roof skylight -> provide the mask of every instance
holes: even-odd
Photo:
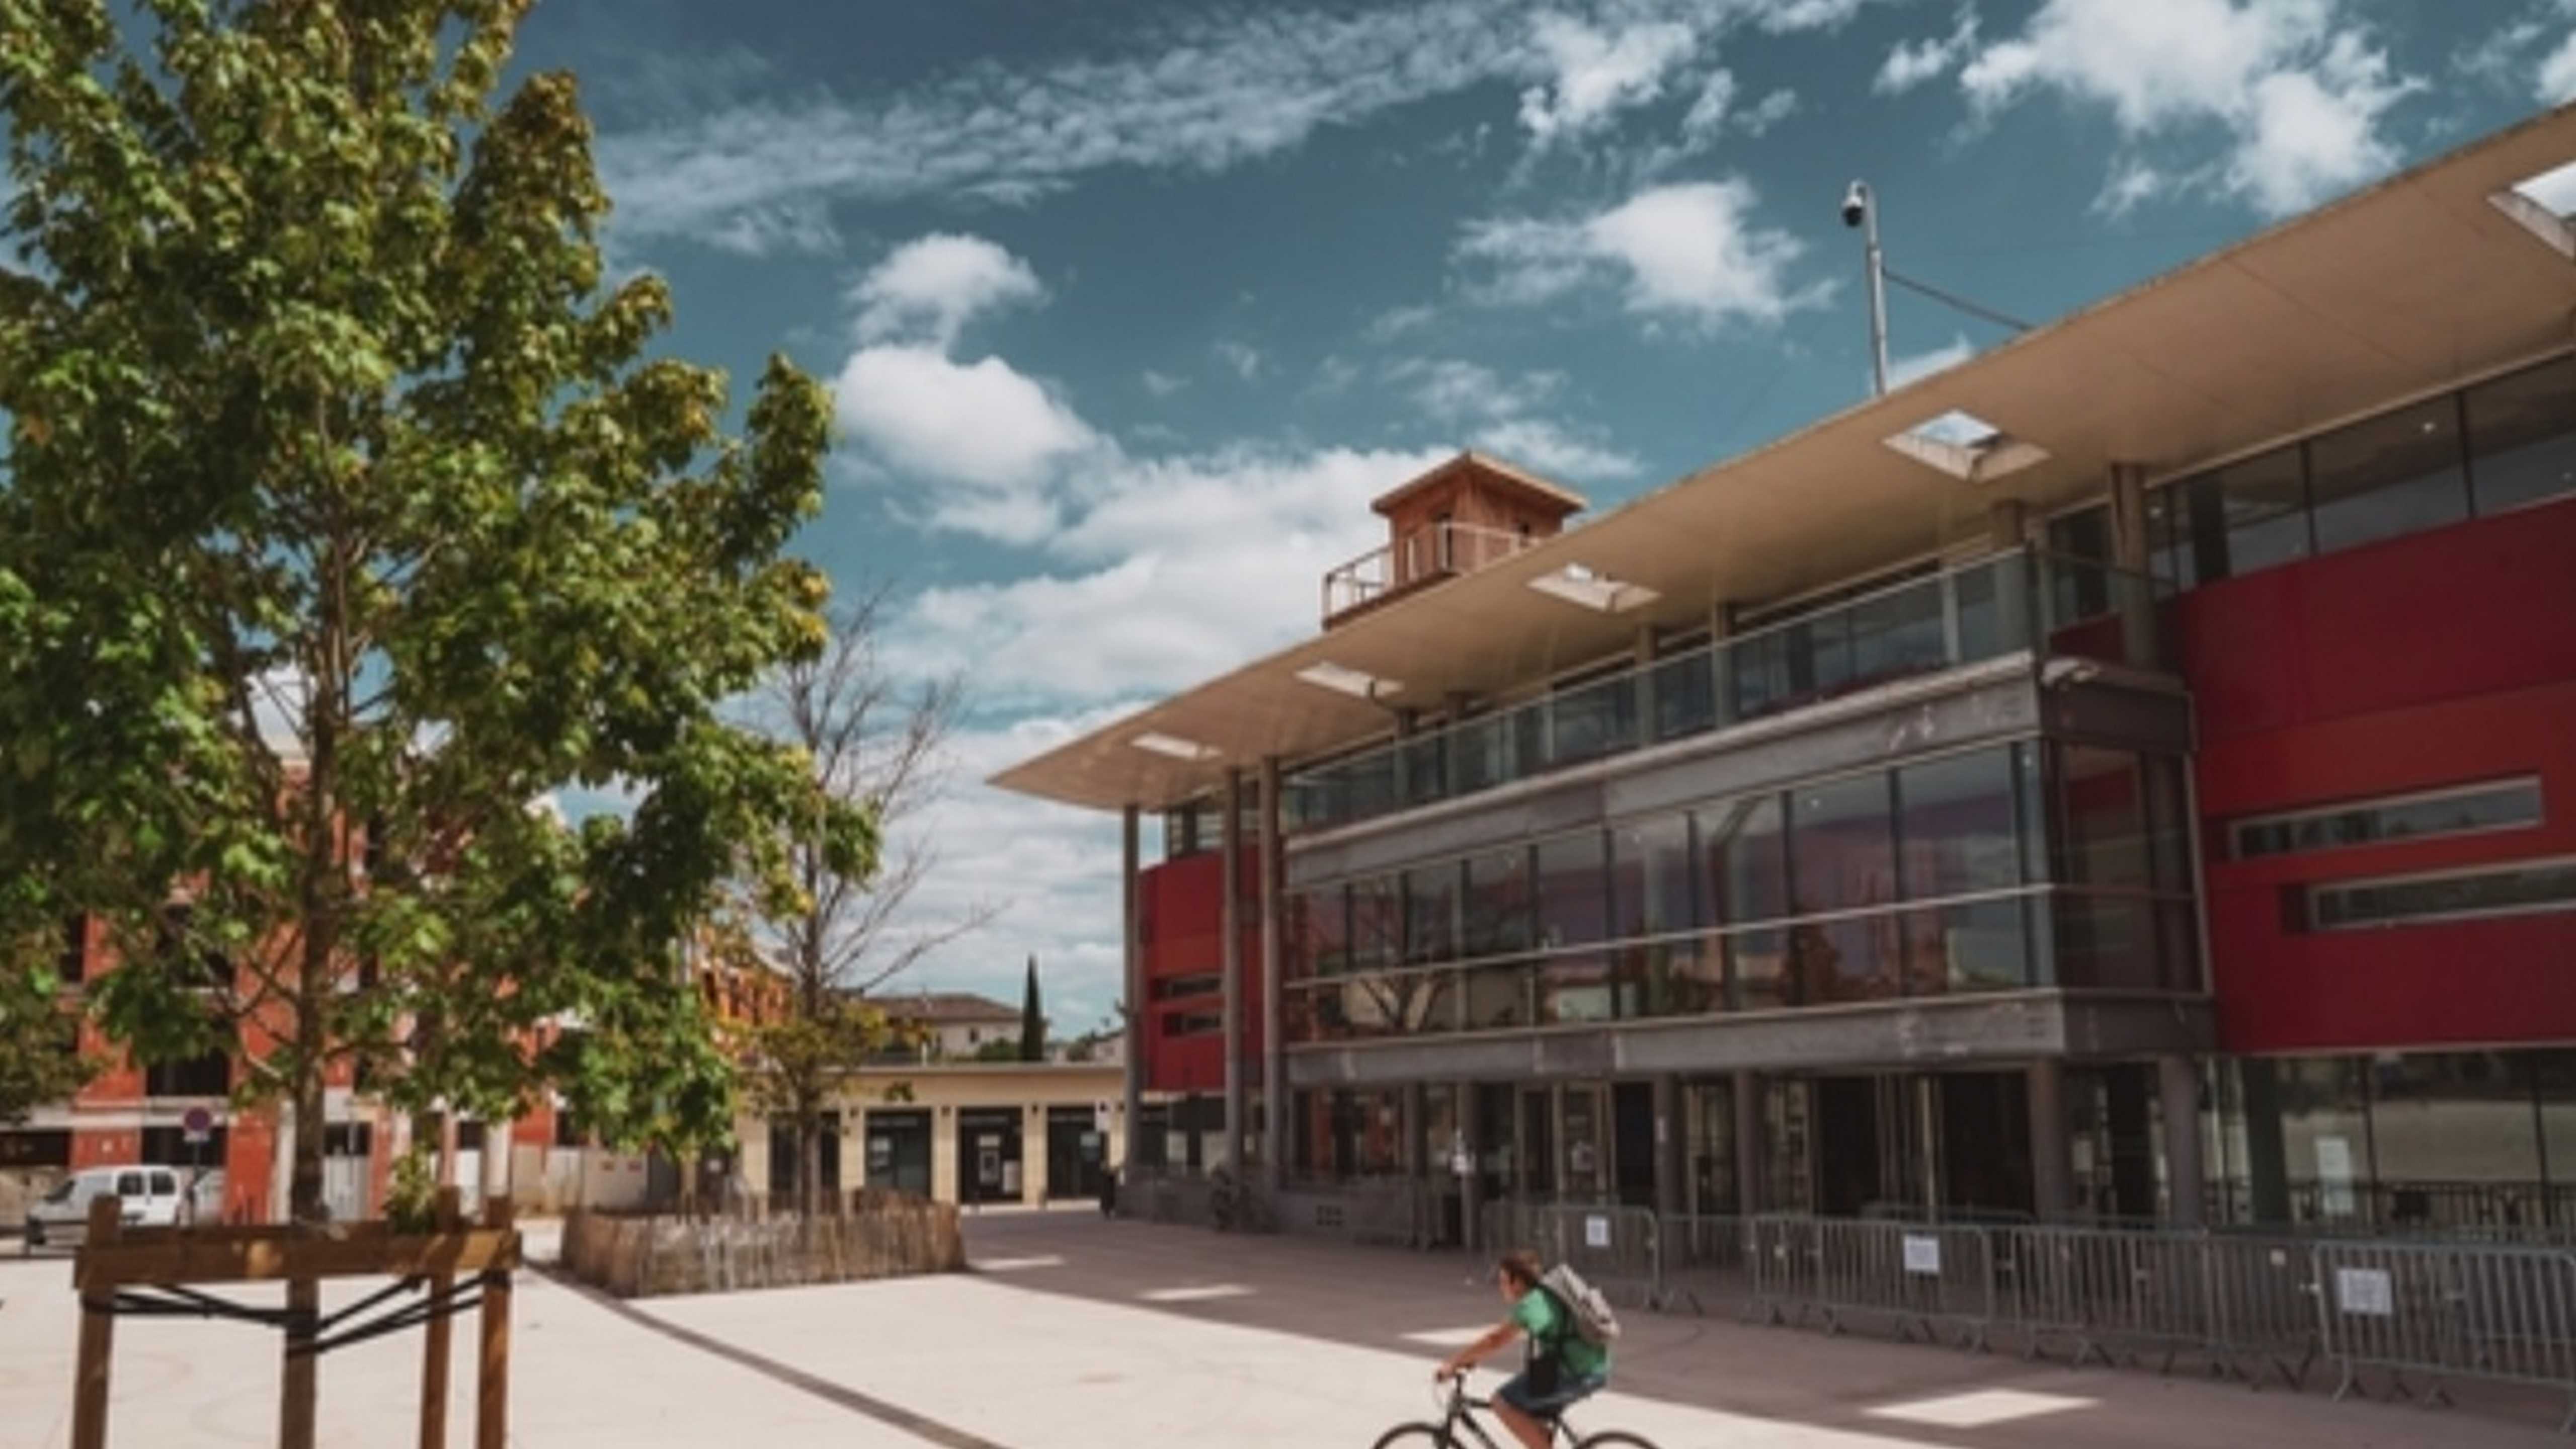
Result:
[[[1530,580],[1528,586],[1537,591],[1603,613],[1619,613],[1648,604],[1660,597],[1659,592],[1645,585],[1612,579],[1578,563],[1566,565],[1563,569],[1542,574]]]
[[[1384,679],[1361,670],[1325,661],[1319,661],[1298,671],[1296,677],[1307,683],[1365,700],[1373,700],[1400,692],[1401,684],[1395,680]]]
[[[2564,257],[2576,259],[2576,227],[2570,227],[2570,215],[2576,215],[2576,161],[2523,179],[2507,189],[2489,194],[2490,203]]]
[[[1136,748],[1168,757],[1189,762],[1201,762],[1219,757],[1223,752],[1214,747],[1155,731],[1147,731],[1132,738],[1129,743]]]
[[[1966,482],[1985,482],[2043,461],[2050,455],[2036,445],[2012,436],[1995,425],[1964,410],[1952,409],[1883,440],[1891,449]]]

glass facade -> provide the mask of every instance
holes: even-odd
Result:
[[[2200,984],[2179,759],[2036,739],[1974,749],[1538,839],[1466,857],[1424,861],[1298,893],[1283,986],[1289,1042],[1310,1043],[1780,1009],[2034,987],[2196,992]]]
[[[1902,679],[2029,649],[2141,665],[2119,629],[2099,627],[2108,617],[2157,594],[2153,580],[2116,571],[2098,559],[2032,547],[1814,605],[1793,617],[1631,667],[1563,682],[1541,697],[1491,714],[1474,716],[1300,771],[1286,783],[1283,821],[1289,830],[1326,828],[1488,789],[1662,741],[1715,730]]]
[[[2185,588],[2289,562],[2576,493],[2576,358],[2561,358],[2465,389],[2412,404],[2159,488],[2149,497],[2156,575]]]
[[[2221,1219],[2232,1222],[2401,1231],[2576,1227],[2576,1048],[2242,1059],[2214,1065],[2207,1150],[2212,1192]]]

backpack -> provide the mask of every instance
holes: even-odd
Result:
[[[1606,1348],[1621,1336],[1621,1327],[1612,1306],[1604,1295],[1568,1266],[1560,1264],[1547,1270],[1538,1287],[1548,1293],[1565,1318],[1571,1319],[1576,1336],[1593,1347]]]

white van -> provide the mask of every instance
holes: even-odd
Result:
[[[23,1247],[27,1254],[50,1244],[73,1244],[84,1238],[91,1201],[110,1194],[122,1199],[122,1220],[126,1226],[171,1226],[181,1221],[185,1192],[180,1173],[166,1166],[129,1165],[86,1169],[64,1180],[27,1209]]]

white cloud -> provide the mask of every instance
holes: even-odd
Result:
[[[836,250],[842,241],[824,205],[810,200],[800,199],[746,208],[723,218],[704,238],[710,247],[748,257],[761,258],[784,253],[824,254]]]
[[[1738,114],[1738,124],[1750,136],[1759,137],[1795,112],[1799,103],[1795,91],[1780,87],[1768,93],[1752,108]]]
[[[1738,177],[1718,181],[1666,185],[1644,190],[1618,206],[1594,216],[1570,219],[1493,219],[1471,224],[1456,251],[1461,258],[1493,265],[1495,274],[1482,290],[1488,300],[1509,303],[1543,302],[1606,279],[1623,282],[1627,310],[1652,317],[1676,317],[1710,329],[1735,321],[1768,324],[1830,297],[1830,284],[1794,287],[1790,274],[1805,245],[1786,230],[1757,226],[1749,217],[1757,199],[1751,185]]]
[[[1257,379],[1264,367],[1265,359],[1258,349],[1239,341],[1229,339],[1218,341],[1211,346],[1214,354],[1243,380],[1249,382]]]
[[[1909,384],[1966,361],[1975,354],[1975,349],[1963,335],[1955,333],[1951,342],[1924,352],[1894,357],[1890,362],[1888,379],[1891,390]]]
[[[2146,202],[2165,195],[2175,187],[2176,180],[2157,167],[2133,156],[2118,163],[2094,202],[2094,209],[2112,217],[2123,216]]]
[[[1146,368],[1141,375],[1141,380],[1147,391],[1157,398],[1169,397],[1188,386],[1187,379]]]
[[[965,323],[978,313],[1015,304],[1042,302],[1046,291],[1030,267],[1001,246],[970,234],[932,233],[899,246],[859,281],[851,296],[861,307],[857,325],[861,339],[873,342],[891,338],[932,339],[944,350],[951,346]]]
[[[923,510],[927,522],[1027,544],[1045,536],[1056,515],[1047,491],[1061,462],[1099,446],[1099,437],[1056,394],[996,356],[961,364],[935,348],[892,343],[862,348],[849,359],[835,383],[836,416],[841,429],[887,466],[941,485]]]
[[[2230,151],[2211,172],[2209,182],[2273,215],[2303,209],[2388,170],[2396,153],[2380,132],[2389,110],[2424,83],[2395,73],[2385,49],[2375,48],[2338,0],[2047,0],[2019,34],[1978,51],[1960,71],[1960,86],[1978,111],[1989,113],[2043,87],[2107,109],[2130,144],[2212,128],[2228,137]],[[2114,203],[2141,198],[2134,156],[2114,162],[2125,175],[2106,194]]]
[[[1541,16],[1620,36],[1678,25],[1710,38],[1749,23],[1777,33],[1828,28],[1850,19],[1862,0],[1446,0],[1413,0],[1372,10],[1213,7],[1152,28],[1152,47],[1009,66],[988,61],[908,88],[848,99],[826,93],[761,99],[602,136],[596,153],[617,209],[611,225],[629,244],[665,238],[751,240],[780,207],[941,194],[1020,204],[1084,175],[1111,168],[1213,171],[1298,146],[1323,125],[1359,125],[1386,110],[1491,84],[1550,87],[1546,115],[1624,101],[1635,81],[1589,90],[1617,75],[1583,80],[1572,97],[1556,89],[1564,74],[1543,48]]]
[[[1383,542],[1383,523],[1367,507],[1372,498],[1449,456],[1446,450],[1298,450],[1239,445],[1192,456],[1140,460],[1107,450],[1088,458],[1064,491],[1068,520],[1044,540],[1052,561],[1047,571],[1017,579],[928,589],[916,597],[891,636],[915,662],[976,660],[978,697],[1004,707],[1061,709],[1181,688],[1313,631],[1316,586],[1323,572]]]
[[[1873,90],[1882,94],[1901,94],[1959,68],[1975,45],[1979,21],[1973,8],[1962,10],[1951,33],[1945,37],[1929,37],[1893,47],[1873,81]]]
[[[1433,421],[1455,429],[1465,444],[1556,477],[1582,481],[1624,479],[1642,471],[1641,461],[1604,441],[1597,429],[1573,427],[1540,414],[1555,403],[1567,380],[1561,372],[1537,371],[1509,377],[1481,365],[1457,359],[1407,359],[1386,369],[1388,381],[1410,388],[1415,401]]]
[[[1683,119],[1682,130],[1685,137],[1694,142],[1705,143],[1713,141],[1721,131],[1729,116],[1738,87],[1736,79],[1730,70],[1720,67],[1711,71],[1703,81],[1701,90]]]
[[[2576,33],[2572,33],[2542,61],[2536,74],[2535,96],[2544,104],[2555,105],[2576,99]]]
[[[1430,324],[1437,316],[1437,309],[1429,305],[1407,305],[1393,308],[1373,319],[1363,333],[1365,340],[1379,344],[1391,342],[1408,333]]]
[[[1693,56],[1700,40],[1690,25],[1669,21],[1642,22],[1613,31],[1598,29],[1563,14],[1540,15],[1534,26],[1535,43],[1552,72],[1547,82],[1523,91],[1518,116],[1538,147],[1590,133],[1627,108],[1651,102],[1661,95],[1666,76]]]

